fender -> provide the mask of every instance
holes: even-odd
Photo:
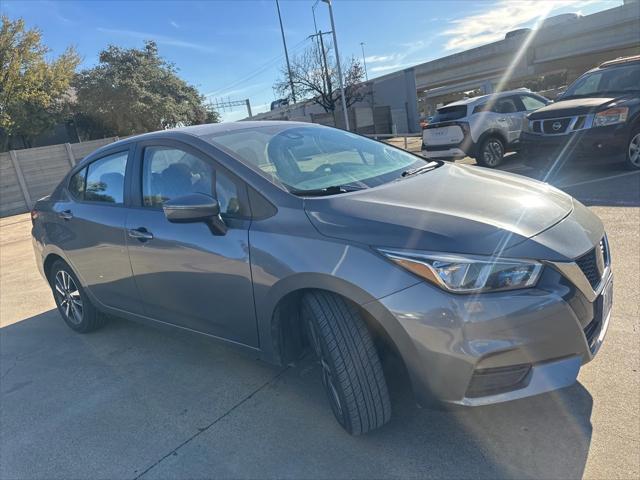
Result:
[[[360,306],[376,299],[372,295],[356,285],[338,277],[321,273],[297,273],[280,280],[270,288],[262,304],[256,307],[261,353],[261,359],[270,363],[283,364],[283,347],[280,336],[284,320],[282,315],[277,315],[276,310],[283,299],[290,295],[310,289],[325,290],[340,295]]]

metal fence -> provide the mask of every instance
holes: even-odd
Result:
[[[89,154],[101,146],[117,141],[118,137],[108,138],[72,144],[68,143],[0,153],[0,217],[23,213],[31,209],[36,200],[51,193],[70,168]]]

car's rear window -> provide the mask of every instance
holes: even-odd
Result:
[[[443,107],[438,110],[431,123],[441,122],[452,121],[460,119],[466,116],[467,112],[467,105],[460,105],[456,106]]]

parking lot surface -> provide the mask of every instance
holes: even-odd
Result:
[[[548,180],[590,206],[604,220],[612,250],[615,279],[615,304],[607,338],[596,359],[581,370],[578,383],[562,391],[500,405],[448,411],[416,408],[403,376],[389,375],[394,412],[392,421],[381,429],[363,437],[349,437],[335,422],[322,389],[318,366],[309,358],[290,368],[274,368],[212,341],[117,320],[91,335],[77,335],[67,328],[55,310],[50,291],[37,272],[30,243],[28,215],[1,219],[0,336],[0,475],[1,479],[106,478],[504,478],[640,478],[640,172],[630,173],[610,166],[588,167],[577,165],[564,169]],[[510,156],[503,169],[532,176],[541,176]],[[394,373],[393,361],[385,368]]]

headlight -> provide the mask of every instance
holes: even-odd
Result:
[[[596,114],[593,121],[593,127],[597,127],[616,124],[626,122],[628,115],[628,107],[614,107],[597,113]]]
[[[398,265],[418,276],[448,291],[458,293],[473,293],[510,290],[534,287],[542,271],[542,264],[536,261],[461,255],[453,254],[427,253],[418,253],[383,249],[379,249],[381,253]]]
[[[530,120],[526,117],[523,118],[522,127],[522,132],[529,132],[530,130]]]

